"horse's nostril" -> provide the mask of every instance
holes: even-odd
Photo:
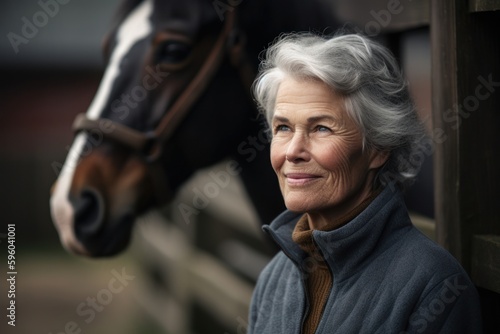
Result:
[[[75,213],[75,230],[77,237],[85,239],[85,238],[96,234],[103,228],[103,224],[105,211],[105,205],[102,195],[96,190],[87,188],[80,193],[80,197],[73,202]]]

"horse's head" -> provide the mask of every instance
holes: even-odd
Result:
[[[78,117],[74,126],[77,133],[55,186],[50,200],[52,216],[64,247],[75,253],[93,256],[112,255],[122,250],[128,243],[135,217],[152,206],[164,204],[195,170],[212,164],[237,151],[238,145],[256,125],[248,120],[255,115],[245,82],[250,80],[252,75],[242,75],[250,66],[241,61],[233,11],[226,11],[223,20],[211,1],[185,0],[181,1],[145,0],[125,2],[126,13],[106,39],[104,50],[107,66],[99,88],[86,114]]]

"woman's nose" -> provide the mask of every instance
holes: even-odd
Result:
[[[287,161],[295,163],[303,161],[309,161],[310,157],[308,146],[308,141],[305,135],[301,133],[296,132],[291,139],[287,147],[286,154],[286,159]]]

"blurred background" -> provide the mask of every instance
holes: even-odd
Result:
[[[72,140],[71,124],[76,114],[85,111],[95,92],[103,70],[100,43],[110,24],[110,19],[119,1],[88,1],[74,0],[59,6],[59,12],[50,17],[45,25],[31,32],[32,36],[15,51],[8,37],[11,32],[23,37],[24,18],[31,18],[43,9],[37,1],[21,0],[7,0],[0,3],[0,31],[2,36],[0,44],[0,134],[1,226],[0,233],[6,232],[6,224],[16,224],[16,267],[17,271],[16,294],[17,313],[16,327],[8,326],[5,315],[7,296],[6,282],[7,262],[7,246],[5,240],[0,244],[1,259],[0,263],[1,273],[0,303],[2,311],[0,333],[60,333],[77,331],[72,322],[85,333],[163,333],[154,329],[132,296],[139,283],[140,278],[129,253],[109,260],[89,260],[70,255],[62,249],[49,214],[49,195],[51,186],[58,174]],[[119,293],[114,296],[90,322],[92,308],[87,303],[87,298],[96,298],[100,291],[103,299],[110,280],[114,277],[112,271],[122,272],[122,268],[126,268],[126,273],[136,278]],[[83,316],[76,313],[79,305],[81,309]]]
[[[38,1],[20,0],[3,0],[0,4],[0,32],[3,36],[0,43],[0,190],[2,215],[0,233],[6,233],[6,224],[16,224],[17,276],[16,296],[17,314],[16,328],[7,325],[2,311],[0,333],[68,333],[79,328],[84,333],[98,334],[103,333],[242,333],[246,325],[247,307],[255,279],[272,254],[262,239],[257,218],[237,180],[202,213],[194,224],[184,224],[168,207],[140,218],[132,244],[127,252],[115,258],[104,260],[90,260],[68,254],[63,250],[50,217],[49,204],[50,189],[60,170],[72,140],[71,124],[76,115],[86,110],[95,93],[104,68],[101,58],[101,41],[111,23],[111,18],[119,1],[73,0],[59,7],[59,11],[22,43],[14,47],[8,34],[21,35],[26,18],[30,19],[42,9]],[[389,26],[381,26],[378,37],[396,53],[411,84],[411,89],[422,117],[431,130],[429,11],[428,1],[407,3],[405,13],[394,17]],[[410,208],[428,235],[434,237],[434,218],[431,156],[426,158],[418,181],[407,195]],[[375,4],[361,1],[354,12],[349,2],[339,1],[336,13],[341,19],[356,24],[363,30],[368,29],[367,22],[377,22],[371,11],[377,9]],[[0,309],[5,310],[7,301],[5,280],[7,247],[3,241],[0,245]],[[131,276],[120,293],[109,295],[108,283],[120,272]],[[206,171],[201,171],[184,187],[176,201],[189,201],[190,191],[198,182],[206,182]],[[90,305],[92,298],[100,298],[108,304],[93,311]],[[209,245],[204,237],[212,230],[218,231]],[[383,1],[379,4],[382,9],[388,4]],[[402,34],[398,29],[402,26],[406,28]]]

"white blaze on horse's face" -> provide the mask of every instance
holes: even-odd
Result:
[[[150,19],[153,7],[152,0],[147,0],[142,3],[134,10],[130,14],[124,21],[117,32],[117,44],[112,54],[107,68],[100,85],[98,91],[87,112],[87,116],[91,119],[98,119],[106,106],[109,102],[111,90],[120,72],[119,66],[122,60],[132,46],[146,37],[152,32],[152,27]],[[88,139],[86,133],[80,133],[76,137],[67,157],[63,168],[60,174],[55,188],[50,200],[51,214],[59,233],[61,241],[65,248],[75,253],[84,255],[88,253],[84,246],[77,239],[74,232],[74,209],[69,200],[69,194],[74,176],[74,171],[78,164],[80,158],[84,153]]]

